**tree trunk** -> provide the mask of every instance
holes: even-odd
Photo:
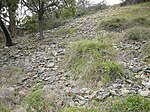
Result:
[[[39,39],[43,39],[44,35],[43,37],[43,29],[44,31],[43,26],[44,23],[42,18],[40,18],[38,19],[39,27]]]
[[[0,16],[0,25],[5,35],[6,41],[6,46],[12,46],[13,44],[11,36],[8,30],[4,24]]]
[[[13,14],[13,12],[10,8],[9,10],[9,17],[10,23],[9,27],[10,33],[13,39],[15,36],[15,14]]]

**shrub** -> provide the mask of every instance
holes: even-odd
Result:
[[[146,29],[142,27],[134,27],[136,28],[132,28],[128,30],[127,31],[125,35],[125,39],[126,38],[129,40],[133,40],[140,41],[150,39],[150,34],[149,29]]]
[[[37,17],[35,16],[29,17],[31,16],[27,16],[23,21],[23,24],[25,27],[26,28],[32,32],[37,32],[38,30]]]
[[[130,96],[129,96],[125,98],[121,101],[117,101],[113,104],[112,111],[113,112],[120,112],[120,110],[123,112],[130,112],[128,111],[135,112],[148,112],[150,109],[150,100],[141,96],[137,95],[132,96],[134,95]]]
[[[101,21],[100,26],[99,24],[99,28],[102,28],[103,30],[112,31],[119,31],[125,29],[127,22],[128,21],[124,18],[120,17],[121,18],[114,18],[107,20],[105,20]]]

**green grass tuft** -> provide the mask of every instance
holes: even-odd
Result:
[[[135,112],[148,112],[150,109],[150,100],[141,96],[137,95],[133,95],[135,96],[129,96],[125,98],[121,101],[117,101],[113,104],[112,111],[113,112],[120,112],[120,110],[123,112],[130,112],[128,111]]]
[[[136,28],[132,28],[128,30],[127,31],[125,35],[125,38],[127,38],[127,40],[132,40],[139,41],[146,40],[150,39],[150,34],[149,29],[142,27],[134,27]]]
[[[68,34],[72,35],[72,34],[76,32],[78,30],[75,28],[60,28],[60,29],[54,32],[53,34],[57,36],[63,35],[64,36]]]
[[[43,112],[43,111],[48,109],[49,105],[49,104],[48,100],[44,98],[43,93],[43,91],[39,89],[40,90],[33,91],[28,94],[25,98],[25,104],[29,105],[28,106],[27,110],[29,111],[27,112],[32,112],[34,108],[37,112]]]
[[[102,22],[100,24],[99,27],[100,28],[104,30],[111,31],[119,31],[125,29],[127,22],[128,21],[124,18],[120,17],[116,18],[114,18],[107,20],[100,21]]]
[[[73,107],[69,107],[62,110],[64,111],[61,112],[100,112],[96,109],[89,109],[85,108]]]
[[[117,78],[121,78],[123,74],[123,71],[120,66],[116,63],[118,62],[112,61],[114,57],[115,53],[115,51],[112,47],[112,45],[107,43],[103,41],[99,38],[100,39],[88,40],[84,40],[75,42],[70,44],[69,47],[69,52],[67,56],[66,57],[67,61],[67,65],[66,66],[70,68],[74,74],[75,73],[78,77],[79,75],[87,82],[95,82],[102,81],[104,85],[105,84],[108,83],[108,82],[116,79]]]

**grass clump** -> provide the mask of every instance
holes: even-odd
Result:
[[[24,73],[22,69],[23,68],[16,67],[12,66],[14,67],[11,66],[9,66],[5,68],[1,71],[0,75],[1,79],[0,83],[1,87],[3,85],[9,85],[7,86],[11,85],[16,84],[19,79],[19,77],[20,79],[23,73]]]
[[[67,107],[69,108],[64,108],[63,111],[60,112],[100,112],[96,109],[89,109],[85,108],[73,107]]]
[[[27,110],[28,112],[32,112],[34,110],[38,112],[48,111],[49,107],[49,103],[47,99],[45,97],[44,99],[43,92],[40,88],[39,90],[36,90],[29,93],[25,98],[25,104],[27,104]]]
[[[134,18],[133,21],[134,22],[138,25],[146,26],[150,26],[150,18],[146,17],[139,16],[139,17]]]
[[[125,18],[119,17],[118,18],[114,18],[106,20],[101,21],[100,26],[99,24],[99,28],[104,30],[111,31],[119,31],[125,29],[126,23],[127,25],[127,20]]]
[[[6,108],[3,104],[0,104],[0,112],[10,112],[10,110]]]
[[[129,96],[125,98],[121,101],[117,101],[113,104],[112,108],[112,112],[120,112],[120,110],[123,112],[130,112],[128,111],[135,112],[148,112],[150,109],[150,100],[141,96],[137,95],[133,95],[135,96]]]
[[[71,35],[77,31],[77,29],[75,28],[60,28],[60,29],[54,32],[53,34],[57,36],[64,35],[62,36],[69,34]]]
[[[132,28],[128,30],[127,31],[125,35],[125,39],[126,37],[128,40],[132,40],[139,41],[150,39],[150,34],[149,29],[148,29],[141,27],[134,27],[136,28]]]
[[[149,64],[150,62],[150,39],[145,45],[144,50],[143,50],[146,56],[145,60],[143,60]]]
[[[83,80],[86,80],[86,82],[93,82],[98,83],[96,82],[101,81],[105,84],[108,82],[117,78],[119,78],[122,76],[123,72],[120,66],[114,61],[111,60],[113,60],[115,51],[114,50],[111,45],[108,44],[100,39],[95,39],[93,40],[86,40],[78,41],[74,43],[71,43],[69,47],[70,48],[69,51],[70,51],[67,57],[67,67],[72,70],[73,73],[77,74],[79,74],[75,76],[81,76]]]

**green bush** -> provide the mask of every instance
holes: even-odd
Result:
[[[29,30],[32,32],[37,32],[38,31],[38,27],[37,18],[36,16],[29,17],[31,16],[26,16],[26,17],[23,21],[23,25]]]
[[[130,96],[129,96],[125,98],[121,101],[117,101],[113,104],[112,111],[113,112],[120,112],[120,110],[123,112],[149,112],[150,108],[150,100],[141,96],[137,95],[132,96],[134,95]]]
[[[148,29],[141,27],[134,27],[136,28],[132,28],[128,30],[127,31],[125,35],[125,39],[126,38],[129,40],[134,40],[138,41],[150,39],[150,34],[149,29]]]
[[[120,17],[118,18],[114,18],[107,20],[105,20],[101,21],[100,26],[99,24],[99,28],[104,29],[102,30],[113,31],[119,31],[125,29],[127,22],[128,21],[124,18]]]

